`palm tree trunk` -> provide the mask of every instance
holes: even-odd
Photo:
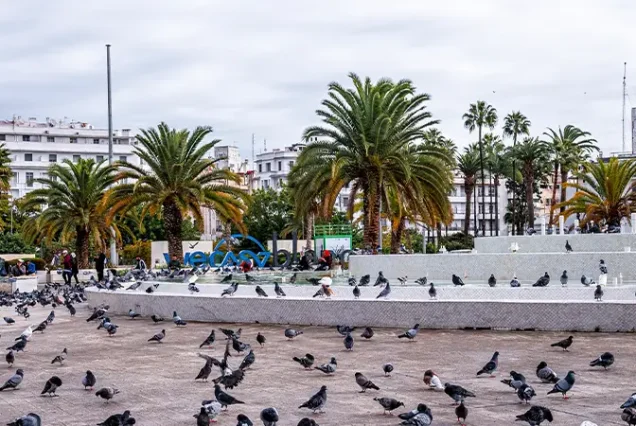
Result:
[[[525,177],[526,189],[526,199],[528,215],[528,225],[530,228],[534,228],[534,211],[533,196],[534,176],[531,170],[526,170]],[[529,166],[530,169],[532,166]],[[528,166],[525,167],[528,168]]]
[[[474,236],[476,237],[478,233],[478,224],[477,220],[478,212],[478,191],[476,191],[473,187],[473,218]],[[475,188],[477,185],[476,183]]]
[[[405,226],[405,222],[403,218],[392,220],[391,233],[390,254],[398,254],[401,242],[403,231]]]
[[[439,246],[441,241],[442,233],[442,226],[441,222],[438,222],[437,225],[437,245]]]
[[[163,205],[163,209],[164,227],[168,244],[169,256],[171,257],[176,256],[180,263],[183,259],[183,253],[181,233],[183,218],[180,209],[174,202],[166,201]]]
[[[379,240],[379,224],[378,217],[380,210],[380,195],[377,191],[374,193],[367,193],[364,200],[365,218],[364,240],[365,246],[369,247],[374,251],[376,250]]]
[[[228,221],[223,224],[223,238],[225,241],[225,246],[227,249],[227,251],[232,251],[232,222]]]
[[[512,189],[513,193],[512,204],[512,235],[516,234],[515,230],[516,222],[516,207],[517,209],[516,200],[516,160],[513,156],[512,167]],[[517,136],[516,132],[513,135],[513,147],[516,146]]]
[[[85,228],[81,227],[76,227],[76,240],[75,249],[77,254],[78,260],[78,267],[83,269],[90,268],[89,255],[89,240],[90,234]]]
[[[495,236],[499,236],[499,221],[498,200],[498,192],[499,180],[498,176],[495,176],[494,179],[495,204],[495,229],[496,231]]]
[[[558,162],[555,162],[554,167],[554,171],[552,189],[552,203],[550,207],[549,227],[550,225],[551,227],[554,223],[554,206],[556,203],[556,198],[558,181],[559,171],[559,166]]]
[[[304,221],[304,227],[303,231],[305,238],[306,244],[306,248],[314,250],[313,249],[312,245],[313,229],[313,215],[308,213]]]
[[[481,180],[481,189],[482,194],[481,198],[482,210],[483,217],[481,223],[482,235],[485,236],[485,220],[483,220],[485,217],[485,186],[484,163],[484,159],[482,139],[482,128],[480,125],[478,128],[479,146],[480,158]],[[479,210],[477,207],[476,211],[478,214]]]
[[[469,235],[470,224],[471,216],[471,202],[472,192],[473,188],[465,183],[465,190],[466,204],[464,220],[464,234]]]
[[[563,167],[561,167],[561,189],[560,200],[559,200],[562,204],[567,198],[567,191],[565,185],[567,183],[568,179],[568,170]],[[565,210],[565,206],[561,206],[560,209],[560,215],[561,213],[562,215]]]
[[[493,183],[492,178],[492,171],[490,167],[489,168],[489,209],[488,207],[489,215],[489,220],[490,236],[494,235],[493,234],[493,225],[492,221],[493,217],[492,210],[491,211],[493,201],[492,186]]]

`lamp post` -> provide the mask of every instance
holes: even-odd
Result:
[[[108,144],[109,148],[108,155],[108,164],[112,166],[113,158],[113,134],[112,111],[112,102],[111,79],[111,75],[110,44],[106,44],[107,60],[107,90],[108,112]],[[117,253],[114,229],[111,227],[110,256],[111,262],[114,266],[118,265]]]

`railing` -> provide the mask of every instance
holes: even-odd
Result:
[[[336,225],[330,224],[328,225],[318,225],[314,226],[314,236],[329,235],[352,235],[352,228],[350,224],[340,224]]]

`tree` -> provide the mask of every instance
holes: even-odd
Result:
[[[590,221],[612,225],[619,226],[622,218],[629,217],[631,212],[636,212],[636,194],[634,190],[636,174],[636,162],[632,160],[621,161],[617,158],[611,158],[608,162],[586,163],[582,165],[583,171],[576,175],[583,183],[566,183],[564,186],[573,188],[577,191],[572,198],[561,203],[557,207],[565,207],[564,216],[568,217],[573,214],[579,214],[582,218],[581,224],[583,225]]]
[[[335,82],[330,84],[328,98],[322,101],[324,109],[318,110],[317,115],[322,118],[324,126],[313,126],[306,129],[303,138],[310,143],[299,156],[290,178],[297,190],[296,194],[309,204],[319,201],[319,215],[325,217],[331,212],[337,195],[346,184],[351,184],[350,200],[355,200],[358,193],[363,195],[362,215],[364,230],[364,242],[366,246],[376,247],[379,236],[379,226],[378,221],[381,204],[390,190],[399,192],[420,209],[428,202],[430,208],[442,193],[445,198],[452,183],[448,156],[439,150],[433,152],[424,147],[418,147],[417,142],[421,141],[426,128],[437,123],[425,107],[430,95],[416,93],[416,87],[408,80],[392,81],[388,79],[381,79],[374,84],[368,77],[364,81],[354,74],[349,74],[353,84],[353,89],[347,89]],[[350,202],[350,215],[353,208]]]
[[[23,208],[27,210],[32,209],[43,208],[41,215],[28,218],[23,226],[22,232],[28,241],[50,243],[57,237],[63,245],[74,239],[79,266],[83,268],[89,267],[89,248],[92,241],[94,247],[104,249],[107,241],[111,238],[111,225],[114,229],[116,239],[121,238],[117,226],[110,220],[112,208],[116,201],[116,196],[108,189],[117,182],[116,168],[103,162],[97,163],[92,159],[81,159],[74,163],[67,159],[60,164],[53,164],[48,171],[48,177],[34,180],[43,186],[34,190],[25,197]]]
[[[567,125],[563,130],[559,127],[558,132],[549,127],[544,134],[548,139],[546,142],[550,153],[553,166],[552,193],[552,204],[550,210],[550,226],[555,224],[554,212],[557,204],[556,199],[557,189],[559,182],[559,175],[561,179],[561,186],[560,203],[564,202],[566,198],[566,187],[567,179],[570,172],[589,159],[591,153],[598,150],[595,139],[589,138],[590,134],[572,125]],[[564,212],[564,207],[562,207],[560,212]]]
[[[134,183],[121,183],[115,190],[120,200],[116,205],[115,212],[120,213],[139,204],[143,205],[143,214],[162,215],[169,248],[169,255],[182,259],[182,225],[185,217],[191,216],[201,230],[203,225],[201,208],[205,206],[215,209],[218,214],[243,230],[242,214],[248,200],[246,193],[237,186],[241,179],[229,170],[222,170],[217,167],[218,159],[207,159],[208,152],[220,141],[216,139],[208,142],[203,141],[212,131],[211,126],[197,127],[194,131],[170,129],[166,123],[161,123],[157,128],[143,129],[137,139],[141,146],[135,148],[135,152],[146,166],[142,167],[125,162],[120,163],[120,172],[118,176],[120,180],[131,179]]]
[[[484,187],[485,183],[484,170],[484,152],[482,140],[482,128],[485,126],[490,129],[494,129],[498,119],[496,109],[492,106],[483,101],[476,101],[478,103],[470,104],[468,112],[463,115],[464,125],[471,133],[476,129],[478,130],[478,136],[480,163],[481,174],[482,206],[485,202],[485,191]],[[485,235],[485,220],[482,220],[482,235]],[[474,233],[478,233],[476,229]]]
[[[514,159],[521,164],[521,172],[525,186],[527,210],[527,223],[530,228],[534,228],[534,197],[533,199],[535,181],[542,177],[549,159],[548,149],[545,143],[536,138],[526,137],[522,142],[511,148],[511,154]]]
[[[508,136],[513,138],[513,148],[517,143],[518,135],[529,135],[529,129],[531,125],[531,121],[523,114],[519,111],[513,111],[504,118],[503,135]],[[512,187],[513,193],[516,192],[517,176],[516,161],[513,157],[512,164],[512,171],[511,175],[512,179]],[[516,200],[513,195],[512,202],[512,219],[511,223],[516,223]],[[515,228],[513,225],[512,230],[514,236],[515,234]]]
[[[511,175],[509,158],[505,154],[505,147],[498,136],[493,136],[487,145],[487,159],[489,174],[493,180],[495,200],[495,226],[496,236],[499,236],[499,190],[498,192],[499,186],[503,177]]]
[[[477,149],[473,146],[464,149],[464,153],[458,156],[457,161],[458,169],[462,175],[464,180],[464,187],[466,199],[466,206],[464,220],[464,234],[469,236],[471,209],[471,199],[474,189],[476,181],[476,177],[480,167],[479,160],[479,155]],[[475,223],[475,234],[477,231],[477,227]]]
[[[271,239],[273,234],[279,235],[288,224],[290,222],[293,209],[287,189],[283,188],[279,193],[271,188],[256,190],[252,195],[252,200],[243,218],[244,223],[250,235],[264,244]]]

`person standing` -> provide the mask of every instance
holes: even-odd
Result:
[[[78,284],[79,284],[78,274],[79,270],[78,266],[78,262],[76,254],[73,252],[71,255],[72,266],[71,271],[71,277],[70,276],[69,279],[69,285],[72,277],[74,277],[77,285]]]
[[[67,250],[63,250],[62,254],[63,256],[62,261],[63,269],[63,273],[62,273],[64,280],[65,284],[69,285],[71,284],[72,270],[72,258],[70,254],[69,254]]]
[[[101,251],[97,258],[94,259],[95,263],[95,268],[97,272],[98,277],[98,281],[100,281],[100,282],[104,280],[104,271],[106,263],[106,255],[102,252]]]

